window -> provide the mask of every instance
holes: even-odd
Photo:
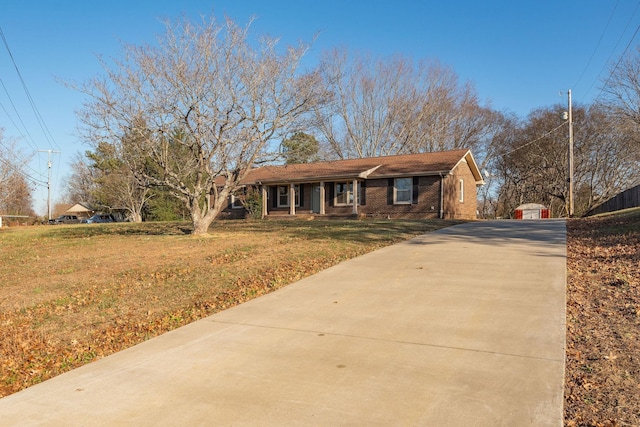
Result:
[[[289,186],[277,186],[277,207],[289,207]],[[300,188],[299,184],[294,186],[295,198],[295,206],[298,207],[300,206]]]
[[[353,191],[353,182],[335,182],[335,206],[346,206],[353,205],[353,200],[354,196]],[[358,204],[361,205],[361,183],[359,182],[357,183],[358,197]]]
[[[278,207],[288,207],[289,205],[289,187],[287,186],[278,186],[277,189],[277,193]]]
[[[460,187],[459,192],[460,197],[459,198],[459,202],[462,203],[464,202],[464,180],[460,178],[459,183]]]
[[[412,200],[412,178],[396,178],[394,182],[394,204],[411,204]]]
[[[353,187],[351,182],[335,182],[335,206],[344,205],[352,205],[353,201]]]
[[[242,198],[235,194],[232,194],[231,197],[231,207],[234,209],[239,209],[244,207],[242,200]]]

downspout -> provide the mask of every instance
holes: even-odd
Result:
[[[444,219],[444,205],[443,207],[444,201],[444,178],[442,173],[440,173],[441,182],[440,183],[440,208],[439,217],[440,219]]]

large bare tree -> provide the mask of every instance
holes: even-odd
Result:
[[[384,59],[357,54],[345,50],[337,49],[324,55],[321,68],[325,92],[330,95],[330,102],[317,105],[315,112],[315,129],[321,134],[335,156],[339,158],[353,158],[408,153],[438,151],[465,147],[480,151],[480,145],[488,141],[490,133],[494,131],[497,118],[489,108],[481,106],[471,83],[460,84],[458,77],[454,71],[436,61],[422,61],[417,64],[402,56]]]
[[[277,152],[277,145],[271,143],[282,136],[312,105],[316,96],[316,75],[300,73],[300,62],[307,49],[306,45],[281,47],[276,39],[263,37],[256,41],[250,39],[250,24],[243,28],[228,19],[221,23],[213,19],[194,24],[184,19],[177,22],[168,22],[156,45],[124,45],[124,57],[109,63],[102,61],[107,74],[78,87],[90,97],[80,114],[85,139],[93,144],[104,143],[112,144],[132,168],[141,169],[148,184],[166,187],[188,207],[193,225],[193,234],[205,234],[213,220],[226,205],[228,196],[236,190],[241,180],[255,164],[267,160]],[[142,168],[141,161],[149,162]]]

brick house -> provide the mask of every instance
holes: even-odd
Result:
[[[245,188],[252,187],[259,189],[262,199],[262,217],[282,216],[352,216],[394,218],[412,218],[475,219],[477,210],[477,186],[482,185],[483,181],[478,166],[469,150],[454,150],[450,151],[343,160],[276,166],[265,166],[252,170],[242,182]],[[236,218],[244,217],[246,213],[239,199],[231,195],[228,207],[222,212],[221,217]]]

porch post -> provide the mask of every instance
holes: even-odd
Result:
[[[261,216],[262,220],[263,219],[267,216],[268,212],[267,208],[268,204],[267,195],[267,186],[263,185],[261,187],[262,211]]]
[[[359,214],[358,213],[358,193],[357,180],[353,180],[352,184],[353,188],[353,208],[352,213],[355,215]]]
[[[294,184],[290,184],[289,189],[289,202],[290,206],[289,214],[293,216],[295,215],[295,189]]]
[[[319,214],[324,216],[325,212],[325,184],[324,182],[320,182],[319,188],[320,188],[320,205]]]

